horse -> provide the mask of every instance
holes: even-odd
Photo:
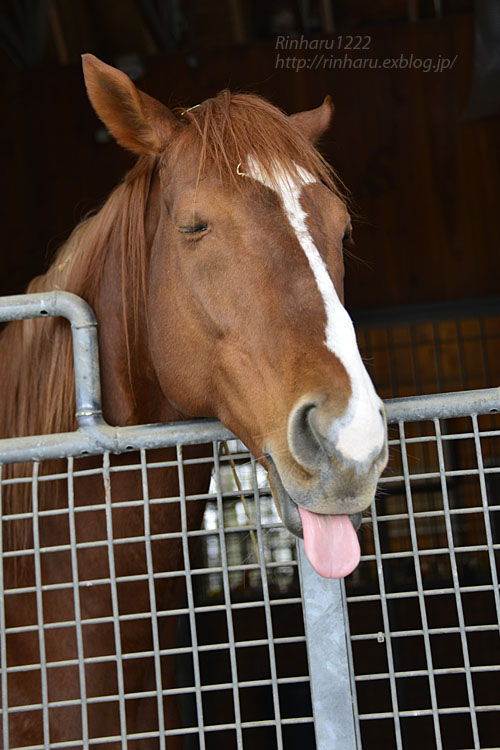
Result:
[[[104,418],[112,425],[127,425],[216,417],[243,441],[267,472],[275,504],[286,528],[304,540],[307,557],[320,575],[339,579],[357,566],[360,554],[356,531],[362,513],[371,502],[388,457],[385,411],[363,364],[343,298],[343,248],[352,234],[348,205],[334,173],[314,145],[330,125],[333,109],[330,96],[317,108],[288,116],[259,95],[224,92],[193,107],[170,109],[137,88],[125,74],[87,53],[82,60],[89,101],[115,140],[139,158],[99,211],[78,225],[46,273],[30,282],[28,293],[60,289],[78,294],[94,308],[98,320]],[[61,318],[10,322],[0,337],[0,423],[3,437],[65,432],[76,428],[70,328]],[[87,621],[83,644],[86,655],[114,654],[110,599],[97,585],[81,591],[81,617]],[[142,509],[120,507],[120,502],[141,496],[140,472],[112,474],[114,538],[145,527]],[[97,740],[121,734],[117,703],[110,700],[88,706],[88,736],[96,747],[121,747],[120,741]],[[11,714],[9,721],[11,742],[20,747],[44,743],[40,710]],[[50,741],[63,743],[83,737],[78,705],[51,710]],[[86,665],[86,696],[112,696],[117,690],[115,665],[98,661]],[[105,545],[88,546],[78,551],[79,580],[105,580],[110,566]],[[36,665],[40,658],[38,636],[30,632],[7,636],[8,664]],[[65,665],[48,673],[48,695],[52,701],[79,697],[78,669]],[[28,679],[29,671],[9,675],[10,705],[31,706],[41,703],[39,678]],[[45,632],[46,660],[75,660],[75,636],[61,626]],[[141,618],[122,624],[122,652],[145,651],[151,647],[151,623]],[[102,473],[91,473],[97,459],[87,458],[88,475],[80,481],[73,501],[82,507],[103,501]],[[61,588],[44,597],[44,612],[54,623],[74,618],[73,592]],[[132,576],[145,572],[144,550],[132,544],[115,547],[117,575]],[[43,583],[72,580],[70,553],[59,551],[43,556]],[[129,700],[126,710],[127,731],[132,734],[151,729],[156,705]],[[148,584],[123,583],[118,602],[121,613],[148,610]],[[31,589],[12,607],[6,597],[7,628],[36,621],[36,598]],[[40,544],[45,548],[70,542],[66,515],[40,521]],[[21,564],[4,563],[6,586],[33,587],[34,575],[32,555]],[[139,658],[127,662],[123,680],[126,693],[139,693],[151,679]],[[169,532],[179,528],[179,511],[160,504],[151,508],[151,531]],[[182,560],[181,542],[172,539],[154,548],[164,570],[177,571]],[[179,493],[176,472],[167,466],[152,477],[152,497]],[[19,483],[4,489],[3,512],[29,512],[30,500]],[[76,535],[79,542],[99,540],[97,510],[78,514]],[[40,494],[41,507],[62,507],[67,501],[64,482],[53,481]],[[163,609],[174,608],[181,592],[175,577],[157,582]],[[187,492],[207,491],[209,476],[202,462],[189,472]],[[158,738],[130,740],[128,747],[158,748]],[[167,618],[165,643],[175,642],[175,618]],[[199,527],[202,511],[190,509],[188,524]],[[164,677],[164,686],[173,686],[173,667]],[[169,736],[167,748],[177,748],[181,739]],[[174,715],[177,708],[169,702],[167,714]],[[194,447],[189,455],[202,455],[202,449]]]

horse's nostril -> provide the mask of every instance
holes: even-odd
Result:
[[[320,434],[315,424],[314,416],[314,412],[317,406],[316,402],[308,399],[303,401],[294,407],[289,417],[288,424],[288,441],[291,454],[300,465],[307,470],[316,469],[320,455],[323,453],[323,446]]]
[[[290,452],[297,463],[306,471],[315,473],[333,462],[338,470],[365,473],[379,466],[386,460],[387,454],[385,435],[386,416],[383,404],[377,405],[370,405],[371,409],[364,413],[358,414],[354,409],[354,414],[339,415],[325,397],[310,394],[302,398],[293,408],[288,419],[288,443]]]

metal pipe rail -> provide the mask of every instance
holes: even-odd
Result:
[[[28,319],[52,317],[63,317],[69,321],[72,333],[75,380],[76,416],[79,430],[65,433],[0,439],[0,455],[2,463],[36,460],[43,460],[82,455],[95,455],[107,451],[118,453],[133,450],[153,448],[158,445],[194,444],[207,441],[229,439],[233,434],[216,420],[187,421],[182,423],[121,427],[113,427],[104,420],[102,410],[97,327],[97,322],[92,308],[79,296],[63,291],[0,297],[0,322]]]

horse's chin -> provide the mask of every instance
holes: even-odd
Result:
[[[292,498],[285,488],[279,473],[271,457],[267,454],[268,473],[271,489],[279,515],[287,529],[296,536],[300,538],[304,538],[303,527],[298,505]],[[358,530],[361,524],[362,513],[356,513],[349,516],[354,529]]]

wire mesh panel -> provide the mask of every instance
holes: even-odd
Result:
[[[135,453],[124,456],[89,457],[2,467],[2,556],[3,560],[1,641],[3,747],[149,747],[186,748],[315,747],[304,629],[294,542],[280,524],[267,489],[247,451],[240,453],[234,440],[231,454],[226,456],[227,443]]]
[[[240,443],[220,441],[158,450],[2,466],[1,578],[0,637],[3,748],[67,747],[254,748],[315,748],[313,712],[320,750],[399,748],[431,747],[458,750],[498,748],[500,669],[498,562],[499,538],[500,417],[488,415],[399,422],[391,427],[391,463],[381,482],[380,495],[362,525],[363,562],[343,587],[307,575],[303,592],[307,608],[316,588],[323,608],[314,628],[309,618],[309,669],[295,542],[279,523],[264,475]],[[348,685],[341,682],[341,674],[349,672],[341,661],[344,618],[351,645],[347,651],[355,710],[353,718]],[[334,742],[341,724],[353,723],[352,744]],[[397,406],[400,415],[415,408],[415,398]],[[347,693],[342,718],[337,714],[338,693]]]
[[[381,481],[379,496],[363,524],[362,543],[364,554],[361,565],[346,582],[343,593],[347,606],[350,631],[353,689],[357,701],[356,720],[359,746],[365,750],[433,748],[451,750],[500,747],[500,595],[498,586],[500,538],[500,422],[498,416],[473,416],[468,418],[435,420],[415,423],[399,422],[391,428],[391,458],[389,467]]]

